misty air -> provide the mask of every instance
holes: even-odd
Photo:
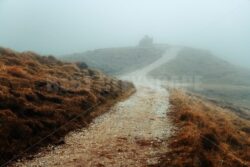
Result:
[[[138,167],[243,167],[250,166],[250,0],[203,0],[104,0],[100,1],[62,0],[0,0],[0,156],[0,166],[16,167],[23,166],[59,167],[63,166],[100,167],[121,167],[125,166]]]

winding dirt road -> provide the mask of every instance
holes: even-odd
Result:
[[[154,80],[147,77],[147,73],[172,58],[178,53],[178,49],[170,49],[159,59],[143,69],[134,72],[122,77],[122,79],[133,81],[137,88],[137,92],[128,99],[124,101],[117,103],[110,111],[95,119],[93,123],[87,128],[82,129],[81,131],[73,132],[66,136],[65,144],[56,147],[52,147],[47,150],[35,155],[35,158],[31,160],[23,160],[13,165],[15,166],[68,166],[66,167],[75,166],[91,166],[112,166],[116,167],[123,166],[145,166],[155,164],[158,162],[160,155],[167,151],[167,139],[171,136],[174,131],[174,128],[166,115],[169,106],[168,101],[168,92],[160,86],[160,81]]]

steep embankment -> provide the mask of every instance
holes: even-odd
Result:
[[[151,63],[161,57],[162,55],[165,51],[167,47],[168,46],[160,46],[144,47],[137,47],[112,48],[100,49],[99,49],[82,53],[81,53],[70,55],[63,57],[63,60],[72,61],[72,62],[77,61],[81,61],[86,62],[89,66],[100,69],[105,72],[113,75],[124,74],[135,70],[143,67]]]
[[[47,57],[42,57],[36,54],[29,52],[18,53],[8,49],[0,48],[0,165],[9,160],[23,151],[33,151],[45,144],[50,143],[58,144],[63,142],[62,137],[69,131],[85,126],[97,115],[105,111],[120,97],[127,94],[133,90],[133,85],[107,76],[98,71],[89,69],[82,63],[78,64],[64,63],[55,59],[51,56]]]

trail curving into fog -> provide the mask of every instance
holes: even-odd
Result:
[[[118,103],[108,112],[98,117],[92,122],[88,128],[84,128],[77,132],[73,132],[66,136],[65,144],[55,147],[50,148],[47,150],[36,155],[34,159],[30,160],[23,160],[13,165],[16,166],[66,166],[70,167],[77,166],[89,167],[100,166],[114,167],[125,166],[134,166],[143,167],[149,165],[157,164],[161,155],[165,153],[168,149],[167,144],[168,139],[174,132],[174,128],[167,116],[168,108],[169,110],[168,94],[167,90],[161,87],[161,83],[157,84],[152,79],[147,76],[148,72],[165,63],[173,58],[177,55],[179,49],[173,48],[166,51],[166,52],[162,57],[146,67],[121,77],[123,79],[134,82],[137,89],[137,92],[127,99]]]
[[[151,78],[153,77],[148,76],[148,73],[161,66],[165,64],[176,57],[181,49],[180,47],[169,47],[161,57],[147,66],[143,68],[139,69],[128,74],[124,75],[120,77],[121,79],[130,81],[134,83],[136,87],[141,86],[145,86],[149,87],[153,89],[162,89],[162,81],[157,79]]]

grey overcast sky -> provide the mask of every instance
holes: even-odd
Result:
[[[0,45],[21,51],[26,50],[31,50],[43,54],[52,54],[59,55],[85,51],[91,49],[108,47],[127,46],[136,45],[139,39],[147,34],[153,37],[155,42],[162,43],[176,44],[208,49],[212,51],[217,55],[237,64],[250,68],[250,0],[0,0]]]

